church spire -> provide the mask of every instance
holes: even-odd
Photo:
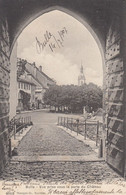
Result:
[[[81,62],[80,73],[78,77],[78,85],[80,86],[86,83],[86,81],[83,71],[82,60]]]
[[[83,73],[83,67],[81,63],[81,65],[80,72]]]

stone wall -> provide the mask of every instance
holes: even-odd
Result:
[[[124,173],[124,127],[123,129],[124,121],[124,110],[123,106],[124,92],[124,67],[121,46],[122,42],[121,41],[121,28],[120,23],[121,25],[121,19],[119,14],[115,14],[113,17],[109,30],[107,37],[106,44],[106,89],[105,93],[106,97],[106,105],[105,107],[106,115],[107,139],[107,162],[116,169],[119,173],[123,175]]]
[[[10,62],[10,69],[11,67],[10,76],[10,102],[9,100],[10,104],[10,112],[9,114],[11,120],[16,114],[16,108],[18,104],[18,99],[17,94],[18,96],[17,89],[17,43],[15,43],[14,47],[11,53]]]
[[[8,130],[9,114],[9,95],[10,77],[10,61],[9,63],[10,51],[9,39],[8,30],[8,26],[7,21],[3,14],[3,13],[0,12],[0,172],[2,171],[6,163],[8,158],[9,144],[9,137]]]

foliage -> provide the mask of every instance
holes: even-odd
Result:
[[[21,78],[19,77],[24,74],[25,70],[25,66],[27,62],[26,60],[20,60],[18,63],[17,76],[17,78]]]
[[[62,106],[67,107],[68,107],[70,111],[75,112],[82,112],[84,106],[88,107],[89,111],[95,111],[100,107],[102,107],[102,92],[101,88],[96,85],[92,83],[88,83],[90,84],[85,84],[81,86],[71,85],[64,85],[60,86],[58,85],[50,86],[50,88],[46,90],[45,94],[44,95],[44,103],[48,105],[58,107],[58,108]]]

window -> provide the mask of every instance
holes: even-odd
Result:
[[[20,90],[20,82],[18,82],[18,87]]]
[[[21,89],[23,89],[23,83],[21,83]]]

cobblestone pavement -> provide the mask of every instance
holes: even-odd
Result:
[[[93,182],[119,178],[121,177],[113,171],[105,162],[54,162],[49,161],[47,162],[17,162],[11,161],[9,165],[8,165],[0,178],[8,180],[24,180],[32,179],[51,182],[52,181],[57,181],[78,182]],[[88,146],[69,135],[63,130],[56,127],[56,124],[58,115],[49,113],[37,112],[39,113],[33,113],[32,115],[34,126],[21,141],[18,148],[18,156],[31,156],[52,155],[83,155],[94,154],[94,151]]]
[[[52,155],[85,155],[92,154],[94,153],[90,147],[79,141],[71,136],[63,130],[57,127],[56,122],[57,124],[58,114],[53,113],[49,113],[45,111],[46,112],[40,112],[32,113],[32,118],[34,125],[33,127],[23,139],[19,145],[18,150],[18,155],[21,156],[33,156]]]
[[[28,133],[23,139],[19,145],[18,150],[18,155],[21,156],[33,156],[52,155],[85,155],[92,154],[94,153],[90,147],[79,141],[75,138],[68,134],[63,130],[59,128],[52,124],[46,125],[45,125],[39,124],[41,125],[35,125]]]
[[[105,162],[47,162],[29,163],[23,162],[17,163],[19,162],[15,163],[10,163],[1,177],[1,179],[14,180],[20,180],[24,181],[33,179],[38,181],[39,180],[43,182],[56,182],[54,181],[60,182],[64,182],[62,181],[69,182],[98,182],[106,180],[107,181],[112,179],[115,180],[118,178],[120,179],[120,175],[116,174],[112,169],[111,170]],[[121,178],[122,181],[124,179],[122,178]]]

